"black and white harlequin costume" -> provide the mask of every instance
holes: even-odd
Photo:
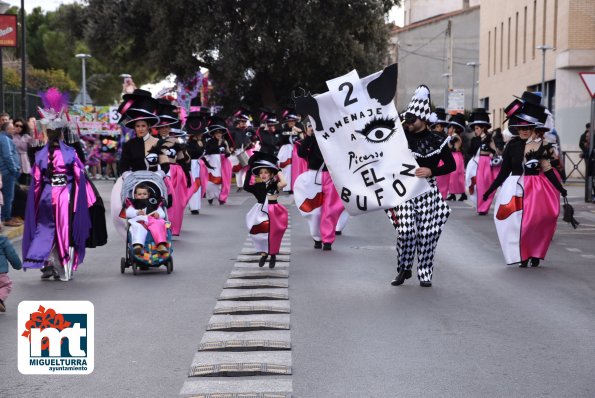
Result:
[[[422,286],[431,286],[435,251],[443,226],[447,220],[451,210],[441,196],[434,177],[450,173],[456,169],[454,159],[448,147],[448,139],[426,128],[422,131],[415,132],[407,131],[406,136],[409,147],[420,167],[425,167],[431,169],[431,176],[426,178],[432,189],[392,209],[385,210],[397,233],[398,274],[392,285],[399,285],[411,276],[411,271],[416,253],[418,257],[417,275]],[[420,119],[426,122],[430,122],[430,104],[429,91],[426,86],[419,86],[406,112],[405,121]]]

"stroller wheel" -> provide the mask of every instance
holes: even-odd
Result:
[[[133,262],[132,265],[133,275],[137,275],[138,273],[137,266],[135,262]]]
[[[173,270],[173,260],[170,256],[170,258],[167,263],[167,273],[170,274]]]
[[[121,259],[121,265],[120,269],[122,274],[126,273],[125,272],[126,264],[126,260],[123,256]]]

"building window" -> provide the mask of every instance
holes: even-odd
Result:
[[[523,35],[523,63],[527,62],[526,61],[526,56],[527,36],[527,8],[525,5],[524,10],[524,16]]]
[[[496,73],[497,51],[497,27],[495,27],[494,30],[494,53],[493,66],[494,76]]]
[[[485,98],[480,99],[480,106],[486,110],[487,111],[489,111],[489,105],[490,105],[489,101],[489,97],[485,97]]]
[[[501,25],[500,42],[500,72],[504,71],[503,70],[503,47],[504,41],[503,43],[504,29],[504,25],[502,21]]]
[[[507,44],[507,69],[510,69],[510,57],[511,49],[510,51],[511,45],[511,19],[509,16],[508,21],[508,25]]]
[[[491,66],[491,50],[492,52],[491,43],[491,31],[488,31],[488,56],[487,71],[488,77],[490,76]]]
[[[535,36],[537,33],[537,1],[533,0],[533,45],[531,49],[533,55],[533,59],[535,59],[535,46],[536,48]]]
[[[518,64],[518,29],[519,15],[517,11],[516,15],[515,24],[515,60],[514,62],[515,68]]]

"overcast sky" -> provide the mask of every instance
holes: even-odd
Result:
[[[54,10],[61,4],[66,4],[76,2],[75,0],[25,0],[25,9],[30,13],[32,9],[36,7],[40,7],[44,10],[49,11]],[[19,0],[2,0],[14,6],[20,7],[21,1]]]
[[[25,9],[29,12],[36,7],[40,7],[47,11],[55,10],[60,4],[66,4],[70,3],[77,2],[77,0],[25,0]],[[404,17],[402,8],[395,7],[389,14],[389,20],[394,21],[397,25],[402,26]],[[20,7],[21,0],[1,0],[5,1],[14,6]]]

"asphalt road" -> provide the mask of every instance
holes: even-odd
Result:
[[[396,271],[395,232],[383,212],[352,219],[329,253],[313,249],[305,223],[292,207],[290,292],[293,395],[297,397],[422,397],[435,396],[462,397],[595,397],[595,215],[583,214],[583,230],[574,231],[561,222],[547,259],[541,267],[524,269],[504,266],[491,217],[478,217],[466,203],[454,203],[453,212],[439,244],[433,288],[421,288],[413,278],[400,287],[389,286]],[[72,282],[40,281],[38,272],[9,272],[15,286],[7,302],[7,313],[0,315],[0,397],[104,397],[177,397],[220,292],[247,237],[243,217],[254,200],[247,194],[233,194],[227,206],[204,206],[200,216],[186,216],[182,237],[175,241],[174,272],[168,276],[164,271],[136,276],[119,273],[119,258],[124,254],[123,241],[113,233],[107,246],[91,251]],[[95,371],[89,376],[24,376],[17,371],[17,305],[21,300],[78,299],[93,301],[96,316]],[[109,182],[98,183],[104,199],[109,199]]]

